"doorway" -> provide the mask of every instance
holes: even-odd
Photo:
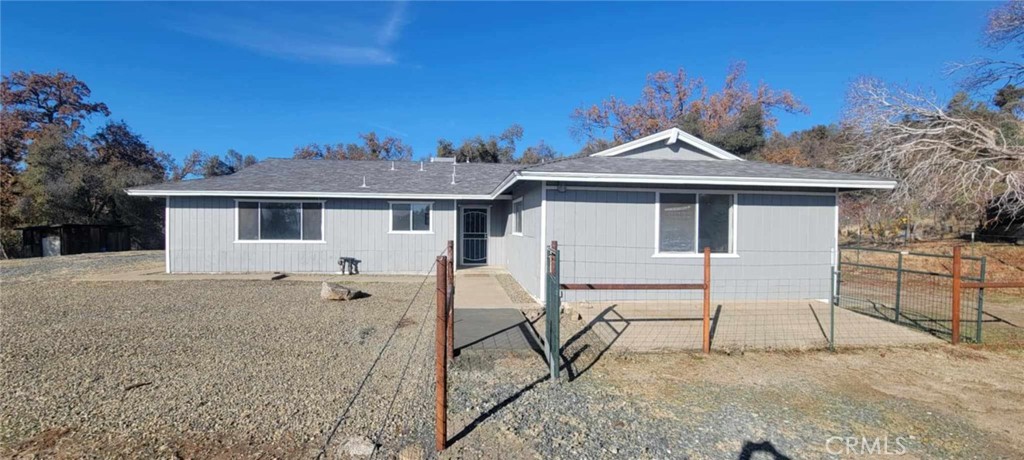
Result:
[[[461,265],[486,265],[488,256],[489,211],[489,207],[479,207],[467,206],[462,208],[461,217]]]

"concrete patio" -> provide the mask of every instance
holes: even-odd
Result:
[[[815,300],[760,302],[721,302],[713,304],[711,310],[711,345],[713,350],[760,349],[818,349],[827,347],[830,330],[830,307],[828,303]],[[702,306],[698,302],[632,302],[578,303],[570,306],[586,327],[611,349],[647,352],[679,350],[699,350],[702,345]],[[837,347],[852,347],[939,344],[941,340],[925,333],[841,308],[835,308],[835,334]]]

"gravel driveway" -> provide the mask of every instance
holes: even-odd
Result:
[[[423,421],[431,409],[415,409],[431,402],[429,349],[424,344],[434,336],[431,327],[421,328],[427,313],[432,313],[433,289],[428,285],[405,314],[420,285],[416,283],[368,283],[352,286],[369,293],[370,297],[346,303],[321,301],[318,283],[278,281],[71,282],[68,277],[96,267],[96,257],[70,257],[37,260],[39,267],[19,260],[16,278],[5,261],[2,302],[3,326],[0,336],[0,362],[4,408],[0,416],[0,453],[151,457],[207,457],[213,455],[241,456],[316,457],[337,423],[338,429],[327,452],[331,458],[349,435],[366,435],[392,451],[412,442],[430,446],[432,427]],[[136,254],[116,260],[100,258],[107,269],[136,267]],[[390,345],[374,365],[385,342]],[[354,395],[358,395],[349,412],[345,412]]]
[[[528,365],[537,359],[528,355],[461,356],[453,374],[452,423],[457,441],[444,455],[449,458],[488,458],[495,452],[515,452],[518,458],[678,458],[713,459],[894,458],[929,459],[933,458],[994,459],[1024,458],[1024,383],[1020,379],[1024,356],[1019,352],[993,352],[943,346],[929,349],[864,350],[834,354],[825,352],[749,353],[743,355],[655,354],[603,354],[594,349],[569,351],[581,373],[574,379],[564,374],[560,384],[547,381],[544,371]],[[888,454],[866,455],[876,442],[888,444]],[[856,439],[855,451],[846,452],[846,441]]]
[[[0,456],[237,458],[241,457],[316,458],[323,448],[329,458],[342,456],[340,446],[352,436],[366,436],[379,445],[382,459],[412,452],[432,453],[432,348],[433,289],[411,281],[352,285],[372,295],[346,304],[320,301],[317,283],[290,281],[205,281],[71,282],[72,274],[163,263],[158,254],[127,254],[110,258],[73,256],[49,260],[2,262],[0,353]],[[617,354],[605,352],[602,342],[565,321],[562,336],[572,344],[563,351],[573,368],[558,385],[546,381],[544,365],[535,353],[467,352],[457,359],[450,377],[449,446],[442,458],[770,458],[772,452],[792,458],[864,458],[855,454],[829,455],[829,437],[888,440],[893,451],[899,438],[908,458],[1024,458],[1024,380],[1024,351],[1018,348],[990,350],[945,346],[922,349],[865,350],[842,352],[715,354]]]

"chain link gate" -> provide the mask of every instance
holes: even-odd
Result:
[[[560,302],[561,302],[559,253],[556,241],[552,241],[551,245],[547,247],[547,268],[545,276],[546,287],[545,312],[545,354],[549,365],[551,380],[558,380],[560,369]]]

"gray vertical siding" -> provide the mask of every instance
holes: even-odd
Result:
[[[736,299],[827,298],[829,294],[830,267],[835,240],[834,217],[835,195],[808,195],[758,193],[738,193],[736,215],[736,257],[712,259],[713,294],[716,300]],[[547,239],[558,240],[562,261],[562,281],[570,283],[699,282],[702,278],[702,258],[655,258],[655,192],[624,190],[567,190],[563,193],[550,188],[547,192]],[[699,298],[699,292],[608,292],[565,291],[565,300],[608,300],[619,294],[622,299]]]
[[[507,203],[505,234],[504,238],[505,244],[506,268],[527,292],[536,297],[540,298],[541,270],[540,266],[542,245],[546,238],[542,235],[541,214],[542,189],[540,182],[528,182],[518,186],[512,191],[513,199],[523,197],[523,230],[522,235],[514,235],[513,217],[510,213],[512,202]]]
[[[347,199],[329,199],[325,201],[324,243],[235,243],[235,202],[233,198],[215,197],[172,197],[169,201],[169,260],[171,273],[280,271],[289,272],[338,272],[337,259],[342,256],[361,259],[359,269],[364,273],[425,273],[449,240],[454,238],[453,202],[449,200],[422,200],[433,202],[431,234],[390,234],[389,200]]]
[[[504,265],[530,294],[541,297],[541,249],[551,240],[558,240],[562,253],[562,282],[699,282],[703,264],[700,258],[655,258],[655,192],[642,190],[588,188],[546,191],[546,231],[542,227],[542,185],[538,181],[518,184],[511,192],[512,198],[524,198],[523,235],[514,235],[510,201],[479,202],[490,205],[489,265]],[[453,200],[424,200],[433,202],[433,234],[390,234],[389,200],[351,199],[325,200],[324,243],[235,243],[235,200],[221,197],[171,197],[168,212],[169,267],[172,273],[281,271],[288,272],[338,272],[337,259],[341,256],[360,258],[362,273],[424,273],[449,239],[456,239],[456,215]],[[763,191],[738,193],[736,205],[736,257],[713,259],[713,286],[715,299],[827,298],[835,237],[835,195],[778,193]],[[614,293],[566,291],[565,300],[609,300]],[[656,298],[680,298],[680,293],[650,292],[621,294],[623,299]],[[695,299],[700,293],[690,292],[684,295]]]

